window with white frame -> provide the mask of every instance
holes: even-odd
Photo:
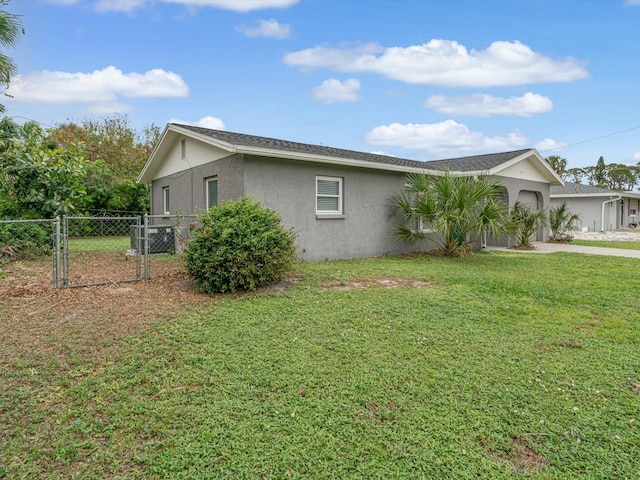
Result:
[[[316,176],[316,213],[320,215],[327,214],[341,215],[343,212],[343,179],[339,177]]]
[[[164,214],[170,214],[170,191],[169,187],[163,187],[162,189],[163,201],[163,210]]]
[[[213,177],[205,179],[206,189],[206,206],[207,210],[213,207],[218,205],[218,181],[217,177]]]

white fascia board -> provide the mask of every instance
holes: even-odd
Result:
[[[600,198],[609,197],[611,198],[620,196],[624,198],[640,198],[640,193],[632,192],[626,192],[613,192],[609,193],[605,192],[594,193],[572,194],[554,194],[550,195],[550,198],[589,198],[596,197]]]
[[[169,139],[170,135],[177,136],[182,135],[186,137],[193,138],[234,154],[236,150],[234,146],[226,142],[223,142],[187,129],[181,128],[180,126],[173,124],[168,124],[165,128],[160,138],[145,165],[136,180],[137,183],[141,183],[143,179],[145,179],[147,172],[155,162],[155,158],[162,155],[164,150],[168,147]],[[151,183],[151,178],[150,180],[146,183]]]
[[[332,157],[286,151],[266,149],[255,147],[247,147],[239,146],[235,148],[238,153],[275,158],[279,158],[319,163],[363,168],[410,173],[423,173],[433,175],[442,175],[443,172],[425,168],[411,167],[400,165],[381,163],[338,157]]]
[[[603,197],[601,198],[608,197],[616,197],[621,195],[624,196],[624,194],[612,193],[597,193],[586,193],[580,194],[576,193],[572,194],[550,194],[550,198],[584,198]]]
[[[183,135],[203,142],[217,147],[223,150],[227,151],[231,153],[236,153],[237,149],[234,145],[231,144],[191,130],[182,128],[180,125],[171,124],[169,128],[175,132]]]
[[[163,141],[167,135],[169,130],[170,125],[166,125],[158,141],[153,150],[142,169],[136,180],[136,183],[141,183],[145,175],[157,153],[161,145],[163,145]]]
[[[536,149],[530,149],[522,154],[489,170],[491,175],[499,174],[499,172],[532,156],[537,159],[540,167],[542,167],[543,172],[552,177],[549,183],[553,186],[563,186],[564,182],[561,178],[551,167],[537,151]]]

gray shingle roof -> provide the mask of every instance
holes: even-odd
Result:
[[[594,186],[574,183],[566,182],[564,186],[552,186],[550,192],[551,196],[558,195],[575,195],[582,194],[586,195],[601,194],[618,195],[619,192]]]
[[[450,159],[438,160],[426,162],[430,168],[437,170],[448,170],[464,172],[467,171],[476,171],[489,170],[523,154],[530,151],[532,149],[521,149],[523,150],[472,156],[462,157]]]
[[[259,148],[329,157],[340,158],[387,164],[442,171],[447,170],[462,172],[481,171],[488,170],[519,156],[532,149],[526,149],[508,152],[472,156],[423,162],[414,160],[323,146],[288,141],[271,138],[211,129],[181,124],[173,124],[180,127],[211,138],[239,147],[248,147]]]

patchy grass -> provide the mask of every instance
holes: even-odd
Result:
[[[179,313],[155,313],[152,326],[120,336],[104,355],[92,355],[92,340],[67,335],[59,346],[53,341],[40,353],[14,342],[0,352],[0,478],[253,478],[257,479],[300,478],[545,478],[637,478],[640,474],[640,337],[639,333],[640,278],[628,274],[640,268],[640,260],[567,254],[537,255],[490,252],[466,261],[420,256],[302,264],[300,276],[289,290],[189,300]],[[79,328],[92,319],[89,311],[75,318]],[[98,344],[109,343],[109,337],[101,335]]]
[[[574,239],[569,242],[570,244],[577,245],[598,247],[613,248],[623,249],[640,250],[640,242],[636,241],[616,241],[594,240],[588,240]]]

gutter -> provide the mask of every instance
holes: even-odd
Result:
[[[618,201],[622,199],[622,195],[618,195],[617,197],[613,198],[611,198],[602,202],[601,213],[601,230],[599,231],[604,232],[605,230],[604,226],[605,212],[605,204]]]

